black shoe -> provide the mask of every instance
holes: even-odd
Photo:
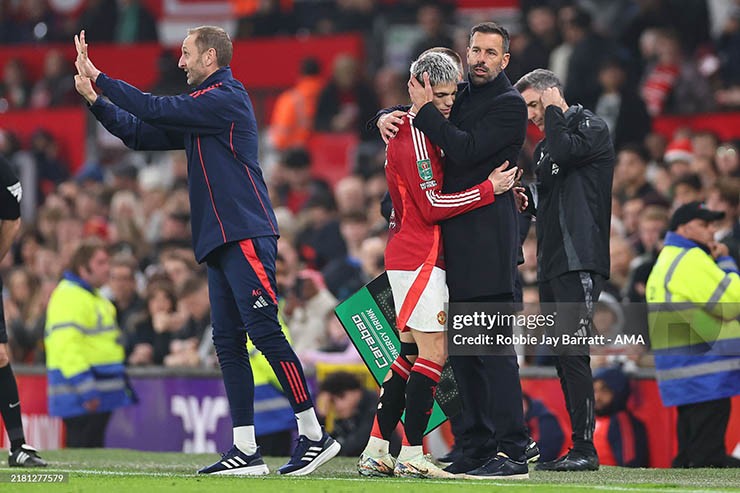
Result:
[[[595,471],[599,469],[599,461],[596,453],[584,453],[571,449],[567,454],[553,461],[544,462],[536,464],[536,470],[541,471]]]
[[[464,477],[467,479],[475,479],[479,480],[488,479],[527,479],[529,478],[527,461],[514,461],[500,451],[496,456],[488,461],[482,466],[465,474]]]
[[[443,469],[447,472],[454,474],[463,474],[478,468],[485,464],[488,459],[483,459],[461,456],[455,461]]]
[[[15,450],[10,452],[8,463],[10,467],[46,467],[47,463],[39,457],[36,449],[26,444],[24,444]]]
[[[198,471],[198,474],[238,475],[256,476],[269,474],[269,469],[263,460],[258,447],[255,453],[251,455],[246,455],[234,445],[228,452],[224,453],[219,461]]]
[[[537,462],[540,457],[540,450],[537,443],[531,438],[530,438],[528,443],[525,449],[525,454],[526,462],[531,463]]]
[[[455,462],[460,460],[463,456],[460,450],[453,447],[447,454],[437,459],[437,462],[442,464],[449,465]]]

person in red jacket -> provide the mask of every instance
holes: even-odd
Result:
[[[602,368],[594,373],[594,407],[596,418],[594,437],[594,443],[601,464],[628,467],[648,467],[648,445],[645,424],[625,408],[630,392],[629,380],[620,368]]]
[[[385,254],[385,264],[396,308],[396,325],[400,333],[401,353],[393,363],[384,382],[371,436],[358,464],[358,473],[368,476],[390,475],[435,478],[452,478],[452,474],[442,470],[428,460],[423,454],[422,441],[434,401],[434,394],[447,356],[445,346],[445,306],[448,296],[439,221],[494,203],[494,195],[508,191],[517,179],[516,168],[506,171],[508,161],[488,175],[488,179],[471,188],[457,193],[442,194],[442,151],[413,125],[418,108],[413,105],[405,116],[396,136],[389,142],[386,153],[386,176],[393,205],[388,243]],[[457,93],[458,69],[450,56],[430,51],[412,64],[411,73],[420,83],[432,85],[434,106],[448,118]],[[406,411],[403,445],[397,461],[388,453],[389,440],[404,410]]]

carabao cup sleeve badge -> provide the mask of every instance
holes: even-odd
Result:
[[[429,159],[425,159],[417,161],[417,167],[420,178],[424,181],[429,181],[433,179],[433,174],[431,164]]]

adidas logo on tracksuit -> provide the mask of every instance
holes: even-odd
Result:
[[[269,303],[265,300],[263,296],[259,296],[253,305],[253,309],[258,309],[263,308],[269,306]]]

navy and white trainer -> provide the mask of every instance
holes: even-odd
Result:
[[[39,456],[36,449],[26,444],[24,444],[18,448],[10,452],[8,462],[10,467],[46,467],[47,463]]]
[[[222,454],[221,460],[209,466],[203,468],[198,471],[199,474],[245,475],[250,476],[256,476],[269,474],[269,469],[263,460],[258,447],[255,453],[251,455],[246,455],[234,445],[228,452]]]
[[[332,438],[328,433],[324,432],[320,441],[312,441],[302,434],[299,438],[297,445],[289,462],[278,469],[278,473],[282,475],[289,475],[300,476],[309,474],[315,471],[318,467],[327,462],[338,454],[342,446]]]

